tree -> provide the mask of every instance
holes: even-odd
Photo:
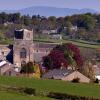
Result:
[[[34,26],[38,26],[40,23],[40,21],[38,17],[34,15],[32,17],[32,23]]]
[[[71,34],[72,30],[71,32],[72,23],[70,21],[66,21],[65,23],[65,27],[67,27],[67,35]]]
[[[48,19],[48,21],[49,23],[48,22],[50,29],[55,29],[56,25],[56,17],[55,16],[50,16]]]
[[[94,28],[96,24],[96,22],[94,18],[88,15],[87,14],[84,20],[84,23],[86,27],[86,29],[90,30]]]
[[[70,43],[67,44],[59,45],[54,48],[50,53],[49,55],[43,58],[44,64],[44,66],[48,68],[48,69],[59,68],[60,68],[62,63],[64,63],[62,64],[66,67],[69,65],[73,67],[71,68],[81,69],[82,65],[83,67],[83,61],[84,63],[82,56],[81,56],[79,48],[75,45]]]
[[[92,16],[88,15],[80,15],[77,21],[78,28],[79,27],[83,27],[88,30],[92,30],[95,26],[96,25],[96,21]]]
[[[27,17],[25,14],[23,17],[22,15],[23,23],[27,26],[29,26],[32,22],[31,23],[31,18],[28,14]]]
[[[23,65],[21,71],[21,73],[28,74],[28,75],[34,73],[34,69],[33,62],[28,62],[28,63]]]
[[[66,21],[68,22],[65,22],[65,26],[69,28],[73,27],[72,26],[72,23],[70,21]]]
[[[76,33],[76,38],[78,38],[81,39],[79,38],[85,39],[87,37],[86,30],[87,29],[82,28],[77,30],[79,31]]]
[[[57,22],[56,27],[61,27],[61,29],[64,25],[64,18],[62,17],[60,17],[56,19],[56,24]]]
[[[48,68],[49,69],[53,69],[51,68],[52,66],[52,62],[50,57],[49,56],[45,56],[44,58],[43,56],[43,63],[44,61],[43,66],[44,66]]]
[[[3,11],[0,15],[0,23],[2,24],[6,22],[7,22],[8,18],[7,14],[4,12]]]
[[[40,78],[41,76],[41,72],[39,64],[35,63],[34,64],[34,70],[35,74],[34,72],[34,78]]]
[[[14,13],[12,16],[12,22],[15,23],[19,24],[20,22],[20,13]]]
[[[87,63],[86,61],[83,67],[83,71],[82,72],[88,77],[92,80],[96,79],[95,78],[93,66],[91,62],[87,61]]]

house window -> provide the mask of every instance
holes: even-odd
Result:
[[[25,48],[22,48],[20,52],[20,58],[26,58],[27,54],[27,52]]]

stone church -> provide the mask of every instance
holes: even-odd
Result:
[[[57,44],[46,43],[34,42],[33,41],[33,31],[31,31],[26,29],[22,29],[20,30],[15,30],[14,43],[13,45],[0,45],[0,60],[6,60],[10,62],[15,66],[13,67],[18,67],[20,68],[22,64],[26,63],[30,61],[32,61],[41,62],[43,57],[49,54],[49,53]]]
[[[34,61],[33,54],[33,44],[34,46],[33,41],[33,32],[31,31],[29,31],[25,29],[24,30],[20,30],[16,31],[18,30],[15,31],[15,35],[13,49],[13,61],[14,65],[19,66],[21,66],[21,64],[31,61]]]

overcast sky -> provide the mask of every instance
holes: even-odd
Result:
[[[8,9],[12,10],[25,8],[33,6],[47,6],[52,7],[50,6],[56,7],[71,8],[81,9],[84,8],[89,8],[100,11],[100,0],[0,0],[0,10],[10,10]]]

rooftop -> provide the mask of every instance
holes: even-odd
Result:
[[[51,70],[42,76],[42,78],[46,78],[50,79],[54,77],[57,79],[61,79],[61,78],[70,74],[74,71],[73,70],[63,69],[53,69],[55,70]]]

